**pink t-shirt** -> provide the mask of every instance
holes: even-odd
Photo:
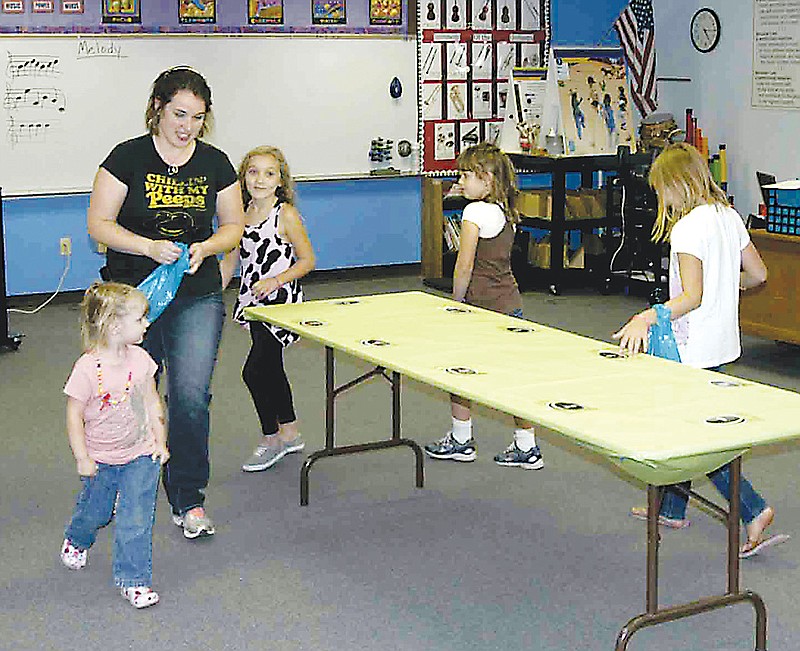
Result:
[[[125,365],[115,368],[106,364],[101,365],[102,393],[98,376],[98,358],[91,354],[84,354],[76,362],[64,388],[65,394],[83,403],[86,445],[91,458],[97,462],[113,465],[125,464],[140,456],[152,454],[155,450],[155,436],[151,425],[148,420],[145,397],[145,382],[156,375],[157,365],[146,351],[137,345],[127,346]]]

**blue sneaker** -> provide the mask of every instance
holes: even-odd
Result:
[[[538,445],[527,451],[522,451],[517,447],[516,442],[512,442],[512,444],[503,452],[495,456],[494,460],[498,465],[510,467],[520,467],[524,469],[541,469],[544,465],[543,458]]]
[[[447,432],[444,437],[433,443],[424,446],[426,454],[432,458],[443,460],[452,460],[464,462],[470,462],[475,460],[477,447],[474,438],[470,438],[466,443],[460,443],[456,441],[451,432]]]

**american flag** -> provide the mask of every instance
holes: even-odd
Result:
[[[632,81],[631,95],[641,114],[645,117],[657,109],[656,66],[656,58],[654,38],[654,20],[651,0],[630,0],[629,4],[622,12],[614,24],[626,57]]]

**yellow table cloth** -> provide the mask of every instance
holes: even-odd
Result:
[[[310,301],[300,304],[245,309],[246,318],[279,325],[320,343],[436,387],[541,425],[601,454],[630,475],[648,484],[664,485],[692,479],[714,470],[755,446],[800,437],[800,394],[644,355],[623,357],[614,345],[463,304],[420,291],[367,296]]]

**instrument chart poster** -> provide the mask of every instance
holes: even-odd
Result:
[[[402,24],[402,0],[369,0],[369,19],[371,25],[398,25]]]
[[[216,23],[216,0],[178,0],[178,15],[180,24],[211,23]]]
[[[452,174],[459,154],[470,146],[482,141],[498,144],[509,101],[509,80],[513,69],[520,66],[535,67],[543,66],[545,53],[549,51],[550,5],[549,0],[424,0],[419,6],[418,33],[421,107],[419,116],[422,126],[422,169],[429,173]]]
[[[140,0],[103,0],[102,18],[102,22],[108,24],[141,24],[141,7]]]
[[[800,109],[800,4],[795,0],[754,0],[753,27],[753,72],[751,96],[751,105],[755,108]]]
[[[315,25],[345,25],[347,21],[346,18],[346,0],[311,0],[312,22]]]
[[[248,23],[252,25],[255,24],[261,24],[282,25],[284,21],[284,13],[283,0],[246,0],[248,13]]]

